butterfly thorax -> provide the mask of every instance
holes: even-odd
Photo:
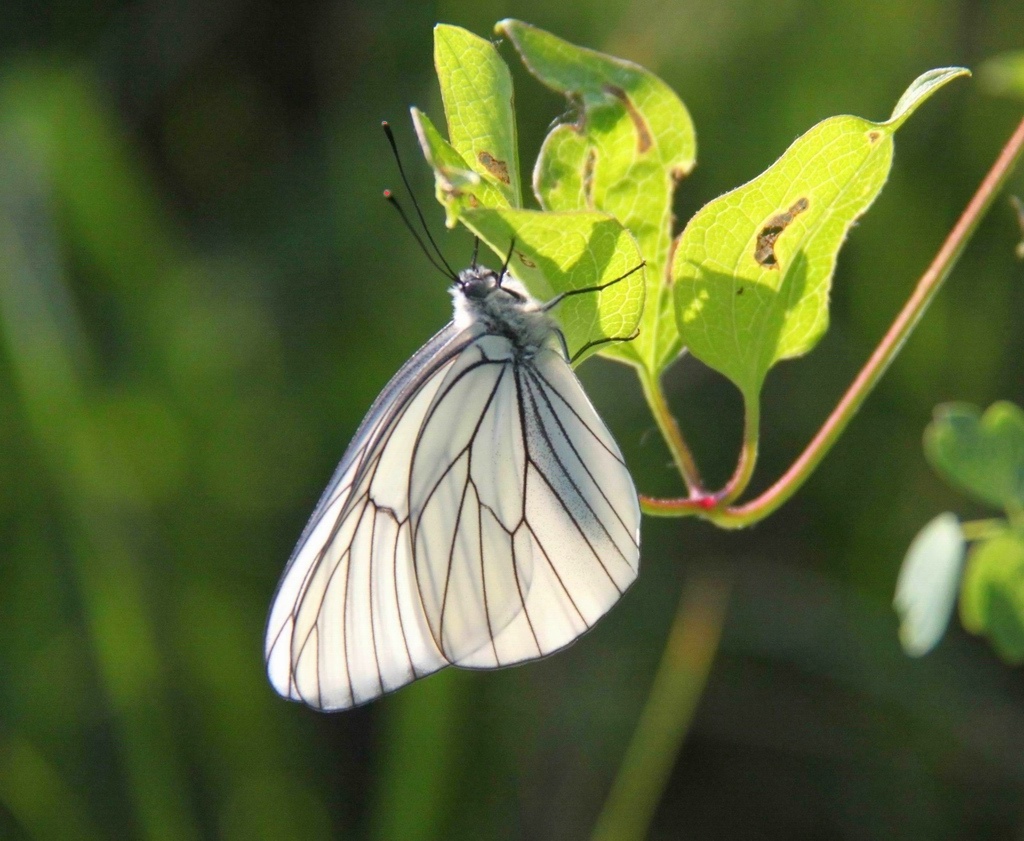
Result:
[[[528,355],[540,348],[558,332],[557,324],[527,292],[524,287],[507,273],[502,277],[492,270],[482,267],[475,267],[460,272],[458,279],[450,290],[454,300],[454,323],[461,330],[478,324],[487,333],[506,337],[518,351]]]

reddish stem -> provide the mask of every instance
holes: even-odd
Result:
[[[754,500],[739,506],[724,505],[729,500],[720,492],[693,498],[665,499],[641,497],[643,509],[648,514],[664,516],[700,515],[724,527],[742,527],[758,521],[772,513],[789,499],[823,459],[887,369],[939,290],[1001,186],[1010,175],[1024,147],[1024,120],[1022,120],[992,166],[888,331],[828,418],[803,452],[779,480]]]

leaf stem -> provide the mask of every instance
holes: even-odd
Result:
[[[642,510],[647,514],[659,516],[699,515],[725,528],[740,528],[764,519],[788,501],[819,464],[842,433],[896,356],[941,287],[999,190],[1009,177],[1024,148],[1024,119],[1011,136],[902,309],[877,347],[825,422],[803,452],[779,480],[754,500],[739,506],[729,506],[724,493],[702,498],[664,499],[641,497]]]
[[[730,583],[727,577],[719,573],[706,572],[684,588],[657,672],[640,718],[607,800],[599,816],[592,837],[593,841],[640,841],[647,836],[650,823],[706,685],[711,666],[718,649],[727,611]]]
[[[639,375],[645,398],[652,414],[657,422],[659,430],[671,453],[675,465],[685,483],[691,498],[703,498],[707,495],[693,454],[685,440],[676,420],[668,406],[659,377],[643,369]]]
[[[736,468],[733,475],[717,497],[719,505],[724,506],[739,497],[747,488],[754,472],[758,456],[760,423],[760,401],[756,396],[752,399],[744,399],[744,436]]]

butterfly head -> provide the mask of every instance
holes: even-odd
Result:
[[[455,303],[455,322],[461,329],[473,324],[481,324],[486,331],[507,336],[517,345],[538,346],[553,332],[553,323],[522,285],[507,272],[502,274],[481,266],[475,266],[461,271],[451,290]]]
[[[455,283],[455,290],[471,301],[482,301],[494,295],[503,293],[514,300],[525,301],[526,297],[523,293],[518,283],[506,272],[503,276],[488,268],[481,266],[477,266],[460,271]]]

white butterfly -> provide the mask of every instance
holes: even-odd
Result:
[[[575,641],[615,603],[638,575],[640,513],[635,488],[616,444],[573,375],[563,335],[547,311],[565,295],[540,306],[510,275],[475,266],[460,273],[453,287],[455,318],[404,365],[371,407],[302,534],[281,579],[269,616],[264,650],[270,682],[281,695],[326,711],[357,706],[446,666],[493,668],[542,657]]]

